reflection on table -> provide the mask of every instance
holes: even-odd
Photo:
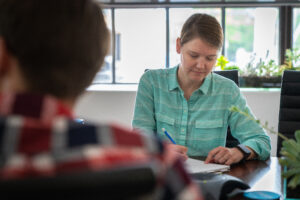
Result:
[[[225,173],[239,178],[245,182],[251,187],[248,191],[256,191],[263,190],[275,192],[282,195],[282,190],[281,167],[277,157],[272,157],[266,161],[261,161],[255,160],[247,161],[244,163],[237,164],[232,166],[230,171]],[[234,200],[239,199],[243,199],[241,194],[231,199]]]
[[[262,191],[260,190],[271,191],[280,194],[283,198],[282,187],[283,182],[281,178],[281,167],[277,157],[272,157],[266,161],[252,160],[237,164],[231,166],[230,171],[224,173],[236,177],[242,180],[250,186],[250,189],[246,191]],[[244,199],[241,193],[229,199],[234,200]],[[191,157],[196,159],[205,160],[205,157]]]

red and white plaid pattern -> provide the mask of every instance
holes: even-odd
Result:
[[[87,170],[103,170],[121,166],[130,166],[151,161],[156,163],[157,182],[156,199],[164,199],[168,197],[183,199],[201,199],[197,186],[193,184],[182,166],[182,164],[173,153],[166,150],[158,139],[143,134],[139,132],[125,129],[115,125],[105,125],[79,124],[73,120],[72,112],[61,103],[52,97],[42,96],[27,94],[9,94],[5,95],[0,95],[0,179],[17,179],[36,176],[54,176],[57,174],[70,173]]]

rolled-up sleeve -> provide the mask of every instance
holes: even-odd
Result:
[[[271,147],[270,138],[265,131],[259,124],[240,113],[236,112],[230,112],[229,117],[229,125],[231,129],[232,135],[237,138],[243,144],[253,149],[257,154],[259,160],[265,160],[269,158],[270,154]],[[251,116],[255,118],[250,109],[247,105],[245,99],[241,93],[238,87],[233,87],[233,96],[231,106],[236,106],[241,110],[247,112]]]

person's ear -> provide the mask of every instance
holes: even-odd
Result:
[[[10,59],[10,54],[7,49],[5,41],[1,36],[0,38],[0,77],[1,77],[7,73],[9,67]]]
[[[176,51],[179,55],[181,52],[181,39],[178,37],[176,40]]]

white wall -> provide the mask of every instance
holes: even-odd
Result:
[[[280,92],[279,90],[277,91],[268,91],[270,92],[264,91],[256,91],[258,92],[250,91],[242,91],[243,94],[246,98],[249,106],[256,117],[257,119],[261,120],[264,124],[267,120],[269,128],[273,127],[276,132],[278,129],[279,110],[280,100]],[[268,134],[271,138],[272,151],[271,155],[276,157],[277,143],[277,136],[273,134]]]
[[[125,126],[131,126],[131,122],[133,114],[136,92],[132,91],[89,91],[81,98],[77,105],[75,109],[75,114],[79,117],[83,118],[87,120],[98,122],[115,122]]]
[[[130,127],[133,114],[136,92],[136,86],[132,86],[134,88],[126,91],[116,90],[96,91],[91,90],[86,93],[79,101],[75,109],[75,114],[79,117],[81,117],[87,120],[98,122],[115,122],[121,125]],[[268,121],[269,127],[273,127],[277,132],[279,109],[280,95],[280,91],[277,89],[268,91],[262,90],[241,89],[244,96],[245,96],[250,107],[255,116],[263,122]],[[270,135],[272,143],[272,156],[276,155],[277,135]]]

